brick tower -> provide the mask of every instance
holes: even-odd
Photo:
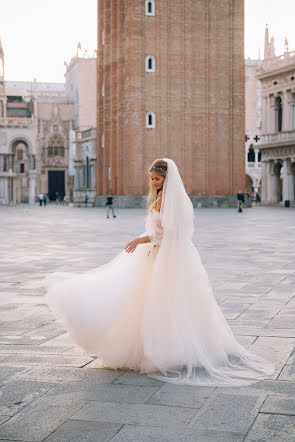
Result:
[[[205,205],[210,201],[233,201],[233,195],[245,185],[244,140],[244,0],[108,0],[98,0],[97,115],[97,202],[111,189],[123,206],[140,204],[148,188],[147,171],[149,166],[156,158],[169,157],[177,163],[188,193],[192,196],[194,202],[201,200]]]

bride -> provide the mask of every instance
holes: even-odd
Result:
[[[148,198],[148,215],[146,221],[146,233],[128,243],[123,251],[108,264],[80,275],[57,273],[50,276],[47,281],[48,288],[47,295],[48,303],[70,332],[76,343],[87,351],[102,358],[105,367],[129,369],[143,373],[160,380],[180,384],[226,386],[248,385],[271,374],[274,370],[271,364],[248,351],[237,342],[216,301],[198,252],[192,242],[194,214],[192,204],[187,194],[175,163],[170,158],[154,161],[149,171],[150,187]]]

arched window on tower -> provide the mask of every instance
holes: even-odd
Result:
[[[154,113],[152,112],[147,112],[146,115],[146,128],[147,128],[151,129],[156,127],[156,118]]]
[[[154,0],[147,0],[145,3],[145,15],[150,16],[155,16],[155,4]]]
[[[282,130],[282,100],[280,96],[277,96],[275,100],[275,131],[277,132],[281,132]]]
[[[145,68],[146,72],[155,72],[155,60],[154,56],[147,56],[145,60]]]
[[[258,162],[261,162],[261,159],[262,155],[260,150],[259,149],[258,156]]]
[[[247,160],[248,158],[248,163],[254,163],[255,161],[255,152],[253,146],[251,145],[248,151],[248,155]]]

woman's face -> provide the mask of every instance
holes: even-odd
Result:
[[[152,171],[148,174],[150,175],[150,179],[152,183],[156,190],[162,189],[163,187],[164,182],[165,178],[162,176],[153,171]]]

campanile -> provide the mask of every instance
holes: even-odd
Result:
[[[131,205],[147,192],[147,169],[156,158],[169,157],[177,163],[188,193],[204,200],[223,197],[233,200],[232,195],[245,188],[244,135],[244,0],[98,0],[97,117],[97,195],[105,195],[111,188],[123,205]]]

